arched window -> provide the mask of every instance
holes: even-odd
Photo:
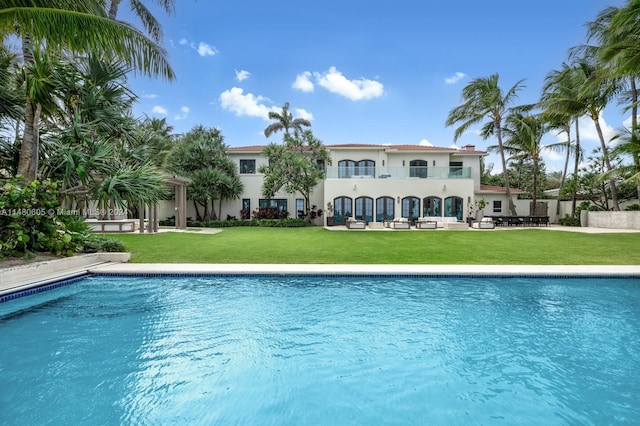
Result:
[[[345,224],[347,218],[352,217],[353,208],[352,207],[352,199],[349,197],[336,197],[333,202],[334,210],[335,225],[341,224]]]
[[[394,198],[385,196],[380,198],[376,199],[376,222],[382,222],[386,220],[392,220],[395,218],[394,214]]]
[[[362,160],[358,161],[348,160],[342,160],[338,162],[338,178],[350,178],[353,176],[375,176],[375,161],[371,160]]]
[[[360,197],[355,199],[355,218],[358,220],[364,220],[368,223],[373,221],[373,199],[369,197]]]
[[[375,176],[375,162],[372,160],[362,160],[357,163],[357,170],[356,174],[359,175],[371,176]]]
[[[410,160],[410,177],[427,178],[428,176],[428,172],[427,168],[428,164],[426,160]]]
[[[463,220],[463,199],[459,197],[453,196],[454,197],[449,197],[445,199],[444,204],[445,212],[444,216],[451,217],[455,216],[459,221]]]
[[[411,197],[406,197],[402,199],[402,217],[406,218],[413,223],[420,215],[420,198],[409,196]]]
[[[429,216],[442,217],[442,199],[434,196],[430,196],[423,199],[423,216]]]
[[[338,162],[338,177],[341,178],[350,178],[354,173],[355,175],[355,169],[356,163],[352,160],[342,160]]]

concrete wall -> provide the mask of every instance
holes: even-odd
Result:
[[[587,217],[586,226],[589,227],[623,229],[629,229],[640,230],[640,211],[599,211],[597,212],[591,211],[586,212]]]

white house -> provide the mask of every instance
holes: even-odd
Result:
[[[326,178],[316,188],[311,197],[311,203],[324,211],[330,202],[334,209],[334,220],[336,224],[344,224],[347,217],[352,217],[370,222],[380,222],[398,217],[404,217],[412,221],[422,216],[454,216],[462,221],[473,212],[469,209],[481,198],[488,203],[484,210],[486,214],[508,215],[504,188],[480,186],[480,159],[488,153],[469,145],[459,149],[412,145],[340,144],[327,146],[332,161],[331,165],[326,165]],[[251,212],[260,207],[275,207],[289,212],[291,217],[297,217],[299,211],[304,211],[304,200],[300,194],[278,193],[273,199],[265,200],[261,194],[263,175],[257,172],[261,164],[266,164],[268,160],[263,154],[264,146],[229,147],[228,156],[237,163],[241,179],[244,185],[244,192],[240,199],[226,202],[223,206],[223,214],[239,217],[242,209]],[[326,214],[322,221],[326,224]]]

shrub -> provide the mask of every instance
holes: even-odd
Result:
[[[88,232],[77,221],[64,216],[58,216],[59,206],[57,184],[50,181],[23,183],[22,177],[16,177],[9,180],[2,188],[0,195],[0,253],[4,255],[15,255],[22,256],[28,253],[39,252],[49,252],[71,256],[82,242]]]
[[[628,205],[625,209],[625,211],[640,211],[640,204],[636,203],[634,204]]]
[[[560,224],[566,226],[580,226],[580,220],[579,216],[577,217],[573,217],[567,214],[564,218],[560,218],[559,221]]]
[[[96,235],[90,235],[85,239],[83,247],[82,252],[86,253],[103,252],[122,252],[126,251],[126,247],[125,247],[123,242],[117,239]]]

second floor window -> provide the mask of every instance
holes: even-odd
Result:
[[[358,161],[348,160],[343,160],[338,162],[339,178],[349,178],[353,176],[375,176],[375,162],[372,160],[362,160]]]
[[[240,163],[240,174],[255,174],[256,172],[256,164],[255,160],[242,160],[241,158]]]
[[[411,160],[410,163],[410,177],[427,178],[428,176],[428,172],[427,168],[428,164],[426,160]]]

